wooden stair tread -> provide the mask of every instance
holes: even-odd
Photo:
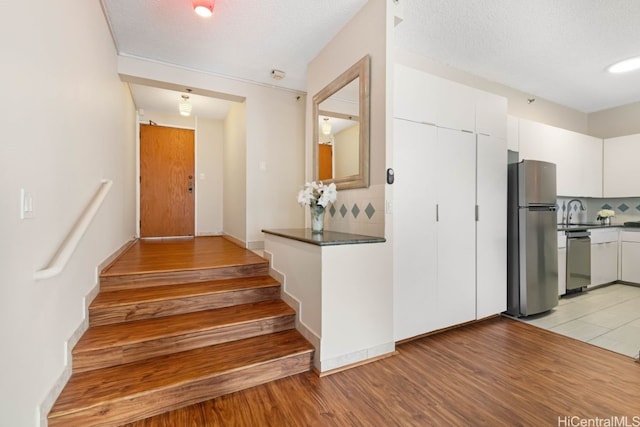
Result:
[[[161,268],[147,268],[129,271],[117,272],[103,270],[100,274],[101,279],[116,277],[121,277],[143,275],[147,274],[185,272],[209,269],[222,269],[235,267],[250,266],[268,265],[268,261],[265,260],[256,255],[255,258],[248,259],[245,261],[231,262],[208,267],[194,266],[196,267],[188,267],[176,266]]]
[[[100,405],[109,401],[123,400],[132,396],[152,393],[159,390],[178,386],[182,387],[193,381],[204,378],[211,378],[271,361],[305,353],[312,354],[314,347],[295,330],[285,331],[167,355],[128,364],[75,374],[73,374],[54,405],[49,415],[51,419]]]
[[[123,306],[138,303],[153,302],[176,298],[184,298],[209,294],[264,287],[280,286],[279,282],[269,276],[258,276],[246,278],[219,280],[201,282],[178,284],[166,286],[149,287],[125,289],[99,293],[90,305],[90,310],[99,308]]]
[[[236,266],[268,263],[268,261],[254,253],[231,242],[220,236],[203,237],[168,240],[138,240],[114,261],[101,272],[100,277],[105,278],[116,276],[137,275],[142,274],[197,270],[202,269],[234,267]]]
[[[295,311],[281,300],[270,300],[257,303],[234,306],[212,310],[202,311],[116,324],[90,327],[81,338],[73,350],[73,355],[88,351],[117,346],[123,346],[150,340],[207,330],[269,318],[285,316],[295,316]]]

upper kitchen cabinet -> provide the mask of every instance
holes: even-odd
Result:
[[[421,123],[431,124],[436,125],[438,118],[437,87],[438,81],[435,77],[422,72],[418,70],[397,64],[395,67],[395,74],[394,117]]]
[[[519,152],[519,119],[516,117],[508,115],[507,120],[507,149],[515,152]]]
[[[477,134],[488,135],[502,139],[507,139],[507,122],[505,118],[507,115],[507,99],[484,91],[476,90],[475,95],[476,102],[475,109],[475,130]]]
[[[557,164],[557,192],[559,196],[598,197],[602,197],[602,140],[597,138],[536,122],[519,119],[519,147],[520,159],[539,160],[551,162]]]
[[[396,64],[395,71],[394,117],[427,124],[436,124],[440,127],[474,132],[476,123],[476,91],[472,88],[444,79],[423,72],[403,65]]]
[[[640,168],[638,168],[637,160],[640,155],[640,134],[604,139],[603,184],[603,189],[604,197],[635,197],[640,196]]]

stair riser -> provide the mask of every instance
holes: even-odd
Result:
[[[189,405],[293,375],[309,371],[312,365],[312,352],[305,352],[284,358],[210,377],[177,386],[170,386],[141,395],[115,400],[93,408],[55,417],[50,417],[47,424],[51,427],[61,426],[68,427],[84,427],[88,425],[96,427],[104,427],[129,423],[165,412]]]
[[[295,315],[286,315],[279,317],[264,319],[237,325],[233,325],[176,336],[172,336],[129,345],[83,352],[73,352],[73,373],[81,372],[129,363],[149,358],[203,347],[272,333],[295,328]]]
[[[237,305],[253,303],[280,298],[280,285],[276,286],[202,295],[184,298],[176,298],[167,300],[148,302],[105,308],[89,308],[90,326],[95,326],[148,319],[173,315],[227,307]]]
[[[268,263],[264,263],[236,266],[194,270],[185,270],[172,272],[150,273],[115,276],[101,276],[100,281],[100,287],[101,291],[105,292],[124,289],[176,284],[190,282],[201,282],[205,281],[258,276],[269,275],[269,269]]]

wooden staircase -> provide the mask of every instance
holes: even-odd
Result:
[[[279,299],[280,284],[269,276],[267,261],[250,253],[243,256],[243,262],[232,265],[227,262],[193,268],[192,262],[182,271],[173,267],[164,274],[157,270],[141,272],[138,264],[134,270],[118,272],[118,268],[107,267],[101,276],[101,291],[89,307],[89,327],[73,350],[73,374],[49,413],[48,422],[50,426],[112,426],[125,424],[188,405],[292,375],[311,370],[313,348],[294,328],[296,312]],[[244,250],[221,238],[207,238],[217,247],[221,245],[235,251]]]

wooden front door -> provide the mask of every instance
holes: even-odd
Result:
[[[160,126],[140,125],[140,237],[194,236],[195,225],[194,207],[195,203],[194,156],[194,131]]]
[[[318,179],[320,181],[334,178],[333,175],[333,153],[332,146],[327,144],[318,144]]]

